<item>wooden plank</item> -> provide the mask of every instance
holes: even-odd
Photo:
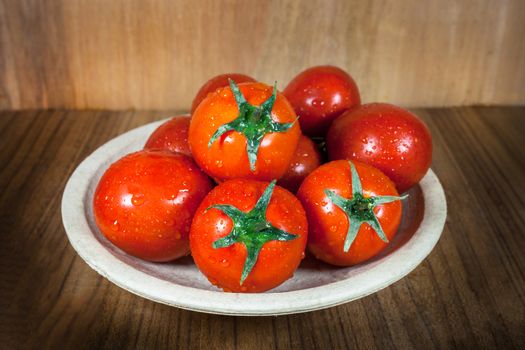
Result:
[[[428,124],[432,132],[435,146],[433,168],[443,183],[448,201],[448,217],[442,238],[430,256],[406,278],[371,296],[340,306],[310,313],[278,317],[244,318],[200,314],[155,303],[133,295],[108,282],[88,267],[69,245],[61,223],[60,200],[65,182],[78,163],[100,145],[122,132],[168,115],[162,112],[50,111],[0,112],[0,189],[0,343],[7,348],[134,348],[277,349],[300,348],[308,349],[379,348],[523,348],[525,344],[525,254],[524,226],[525,216],[523,181],[525,174],[523,123],[524,108],[480,108],[422,109],[416,111]]]
[[[442,0],[309,1],[291,0],[278,1],[236,0],[221,1],[205,0],[186,1],[94,0],[90,1],[72,0],[40,1],[32,0],[0,0],[0,109],[50,108],[155,109],[188,109],[195,93],[202,83],[216,74],[235,71],[247,73],[265,82],[278,81],[281,90],[296,73],[312,65],[335,64],[347,69],[359,83],[364,101],[383,101],[409,106],[445,106],[471,104],[524,104],[525,95],[525,2],[520,0],[495,1],[485,0],[454,1]]]

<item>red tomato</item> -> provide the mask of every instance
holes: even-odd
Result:
[[[248,178],[260,180],[271,180],[279,178],[285,173],[296,148],[301,131],[296,121],[296,115],[284,97],[273,88],[261,83],[243,83],[238,86],[232,81],[231,86],[219,89],[207,96],[199,105],[192,117],[189,132],[189,145],[195,160],[203,170],[216,179],[223,180],[238,178]]]
[[[202,200],[212,187],[211,181],[196,165],[189,157],[167,151],[140,151],[126,156],[111,165],[101,178],[94,195],[94,214],[97,225],[106,238],[118,247],[130,254],[146,260],[161,262],[176,259],[189,253],[188,235],[193,214]]]
[[[246,82],[256,82],[256,80],[247,75],[235,73],[228,73],[226,74],[218,75],[207,81],[199,90],[192,103],[191,110],[192,115],[202,100],[204,100],[209,93],[213,92],[219,88],[224,87],[229,85],[229,79],[231,79],[238,84]]]
[[[355,82],[349,74],[339,68],[332,66],[316,66],[308,69],[302,72],[293,79],[284,90],[283,94],[288,100],[300,118],[299,120],[302,132],[310,136],[324,136],[333,120],[350,108],[360,104],[360,96],[358,88]]]
[[[308,175],[321,164],[321,155],[316,144],[312,140],[301,134],[298,144],[287,171],[278,182],[279,185],[295,193],[304,179]]]
[[[173,152],[180,153],[191,156],[191,152],[188,143],[188,133],[190,121],[190,115],[180,115],[173,118],[159,126],[150,136],[143,148],[147,150],[156,149],[164,149]]]
[[[402,211],[400,199],[394,185],[387,176],[377,169],[364,163],[341,160],[327,163],[312,172],[303,182],[297,195],[302,203],[307,214],[309,227],[308,248],[319,259],[334,265],[343,266],[351,266],[367,260],[378,254],[396,234],[401,219]]]
[[[226,291],[237,292],[262,292],[275,287],[291,277],[304,256],[308,229],[305,213],[298,199],[289,192],[272,183],[241,179],[235,179],[220,184],[209,193],[198,208],[192,223],[190,235],[191,252],[197,266],[210,282]]]
[[[420,181],[430,167],[432,155],[432,141],[430,132],[423,122],[409,111],[393,105],[382,103],[364,104],[347,112],[334,122],[327,135],[327,148],[330,159],[353,159],[372,165],[386,174],[395,184],[400,194]]]

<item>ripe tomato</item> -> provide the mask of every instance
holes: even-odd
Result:
[[[304,256],[308,229],[305,213],[298,199],[289,192],[275,185],[275,180],[271,183],[242,179],[228,180],[217,186],[208,194],[199,207],[192,222],[190,237],[191,252],[197,266],[210,282],[226,291],[239,292],[262,292],[275,287],[291,277]]]
[[[307,214],[309,227],[308,248],[319,259],[334,265],[343,266],[351,266],[367,260],[379,253],[395,235],[401,220],[402,210],[400,199],[394,185],[387,176],[377,169],[364,163],[341,160],[327,163],[312,172],[303,182],[297,195],[302,203]]]
[[[126,156],[111,165],[103,175],[95,191],[93,204],[96,223],[105,237],[118,247],[130,254],[146,260],[161,262],[175,259],[189,253],[189,243],[188,238],[191,221],[194,213],[201,201],[212,187],[210,180],[189,157],[167,151],[140,151]]]
[[[180,115],[173,118],[159,126],[150,136],[143,148],[147,150],[156,149],[164,149],[173,152],[180,153],[191,156],[191,152],[188,143],[188,133],[190,121],[190,115]]]
[[[272,180],[281,177],[286,171],[296,148],[300,134],[300,129],[296,122],[296,115],[284,97],[276,89],[261,83],[243,83],[238,86],[230,80],[230,87],[221,88],[210,94],[201,102],[193,114],[190,124],[189,135],[190,148],[195,160],[203,170],[216,179],[223,180],[238,178],[248,178],[260,180]]]
[[[229,73],[216,76],[207,81],[199,90],[192,103],[191,110],[191,115],[195,111],[197,107],[205,98],[209,93],[213,92],[219,88],[224,87],[229,85],[229,79],[231,79],[238,84],[246,82],[256,82],[256,80],[249,76],[243,74],[233,73]]]
[[[299,120],[302,132],[310,136],[324,136],[333,120],[350,108],[360,104],[360,96],[358,88],[355,82],[350,75],[341,69],[333,66],[316,66],[308,69],[302,72],[295,77],[284,90],[283,94],[288,100],[300,118]]]
[[[429,130],[423,122],[409,111],[393,105],[382,103],[372,103],[357,107],[345,113],[334,122],[327,135],[327,148],[330,159],[353,159],[372,165],[386,174],[395,184],[400,194],[420,181],[430,167],[432,155],[432,140]]]
[[[309,138],[301,134],[298,144],[287,171],[278,182],[279,185],[295,193],[304,179],[308,175],[321,164],[321,155],[316,144]]]

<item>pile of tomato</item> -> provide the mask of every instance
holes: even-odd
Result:
[[[105,237],[128,254],[153,262],[166,262],[191,254],[197,266],[210,282],[225,291],[240,292],[262,292],[275,287],[291,277],[305,255],[305,248],[318,259],[337,266],[351,266],[367,260],[378,254],[395,235],[401,220],[403,193],[419,182],[430,167],[432,152],[431,135],[423,122],[409,111],[386,103],[362,104],[357,85],[348,73],[332,65],[309,68],[295,77],[283,91],[242,74],[224,74],[211,79],[200,89],[193,102],[190,115],[177,116],[166,122],[151,134],[143,150],[127,155],[110,166],[100,180],[94,196],[94,218]]]

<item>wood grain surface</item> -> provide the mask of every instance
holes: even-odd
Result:
[[[412,348],[417,349],[444,348],[523,348],[525,344],[525,234],[525,193],[524,189],[525,167],[525,107],[516,108],[476,108],[420,109],[416,111],[428,124],[433,134],[435,150],[433,168],[444,186],[448,202],[448,218],[442,238],[430,256],[406,278],[375,294],[347,304],[316,312],[287,316],[251,318],[216,316],[182,310],[142,299],[110,283],[88,267],[70,246],[61,223],[60,202],[65,183],[76,166],[100,145],[122,132],[169,115],[160,112],[54,111],[0,112],[0,348],[107,349],[129,348],[276,349]]]
[[[521,0],[375,0],[371,1],[317,0],[224,0],[150,0],[89,0],[0,0],[0,109],[54,108],[137,109],[186,109],[198,88],[208,79],[217,74],[234,71],[249,74],[269,84],[277,80],[280,90],[298,72],[312,65],[335,64],[347,69],[359,84],[364,101],[383,101],[409,106],[444,106],[473,104],[525,104],[525,1]]]

